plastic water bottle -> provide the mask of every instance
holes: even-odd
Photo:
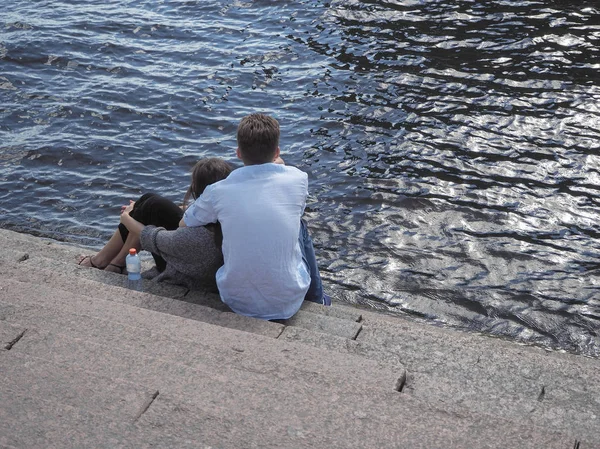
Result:
[[[128,288],[134,290],[138,291],[142,291],[141,265],[141,261],[139,256],[135,248],[131,248],[129,251],[129,255],[126,256],[126,264],[128,275]]]

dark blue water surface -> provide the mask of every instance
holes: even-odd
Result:
[[[354,303],[439,323],[596,356],[600,355],[600,46],[600,5],[596,2],[489,0],[252,1],[172,0],[3,0],[0,9],[0,226],[72,242],[100,246],[114,231],[121,205],[145,191],[156,191],[179,201],[187,187],[190,168],[198,158],[210,155],[234,160],[236,123],[255,110],[272,114],[281,122],[283,159],[310,173],[310,196],[307,215],[327,290],[340,302]]]

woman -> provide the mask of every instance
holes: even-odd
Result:
[[[218,268],[224,264],[221,249],[222,235],[219,223],[195,228],[177,227],[183,215],[183,210],[173,202],[156,194],[145,194],[136,202],[130,200],[130,205],[122,207],[120,225],[106,245],[97,254],[81,258],[79,265],[125,274],[125,260],[130,248],[143,249],[152,252],[159,273],[155,280],[183,285],[191,289],[205,289],[216,290],[215,275]],[[184,206],[191,199],[196,200],[208,185],[226,178],[232,170],[231,165],[220,158],[207,158],[199,161],[194,167],[190,186],[184,197]]]

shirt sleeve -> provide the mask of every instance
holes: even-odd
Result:
[[[218,221],[217,215],[214,206],[213,201],[214,193],[212,187],[214,186],[207,186],[201,196],[192,204],[187,208],[184,214],[183,219],[187,227],[196,227],[205,225],[209,223],[214,223]]]
[[[157,227],[149,225],[144,228],[140,236],[142,250],[143,249],[159,255],[164,258],[167,262],[177,259],[192,262],[198,259],[199,255],[205,253],[205,249],[210,247],[214,239],[213,234],[205,228],[195,229],[181,228],[169,231],[161,227]]]
[[[161,231],[165,231],[165,229],[160,227],[156,227],[151,225],[146,225],[143,229],[140,235],[141,247],[145,250],[155,253],[159,254],[159,250],[156,241],[157,234]]]

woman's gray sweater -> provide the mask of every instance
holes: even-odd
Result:
[[[158,282],[162,281],[185,286],[193,290],[217,290],[215,277],[216,271],[224,264],[221,249],[216,245],[214,232],[203,226],[197,227],[184,227],[169,231],[163,228],[147,225],[141,233],[141,248],[159,255],[167,262],[166,269],[153,279]]]

